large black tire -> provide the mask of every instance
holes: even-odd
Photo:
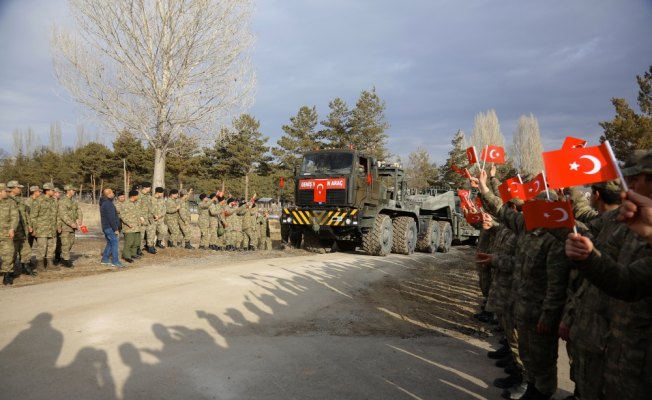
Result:
[[[289,242],[291,247],[296,248],[301,248],[301,247],[303,236],[302,232],[298,231],[291,231],[289,235]]]
[[[452,229],[451,222],[443,221],[438,222],[440,230],[440,239],[438,249],[438,251],[445,253],[449,252],[450,248],[451,248],[453,235]]]
[[[397,217],[392,222],[394,235],[392,249],[393,253],[409,255],[413,253],[415,249],[417,240],[417,228],[415,220],[410,217]]]
[[[336,242],[337,250],[343,252],[351,252],[356,250],[356,243],[353,241],[343,240],[339,240],[337,241]]]
[[[391,252],[393,239],[392,221],[388,215],[380,214],[375,217],[373,228],[363,235],[362,249],[370,255],[385,256]]]
[[[430,220],[427,225],[426,230],[426,234],[422,238],[417,241],[417,250],[423,252],[431,254],[436,252],[439,244],[440,238],[440,228],[438,222],[433,220]]]

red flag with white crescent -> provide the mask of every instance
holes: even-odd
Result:
[[[544,178],[543,173],[539,173],[535,178],[528,182],[523,183],[524,194],[525,198],[524,200],[529,200],[534,198],[540,193],[545,190],[546,187]]]
[[[618,167],[612,160],[607,143],[604,143],[598,146],[579,148],[571,148],[545,152],[543,154],[545,169],[549,186],[554,189],[569,187],[613,180],[618,178]]]
[[[561,148],[562,149],[578,148],[582,148],[586,146],[587,142],[586,140],[568,136],[569,137],[566,137]]]
[[[473,202],[471,201],[470,196],[470,190],[460,189],[458,189],[458,195],[460,199],[460,204],[462,209],[466,212],[471,212],[475,211],[475,206]]]
[[[478,158],[475,146],[473,146],[468,148],[467,149],[467,156],[469,163],[469,164],[473,164],[478,163]]]
[[[534,201],[525,202],[522,207],[523,214],[527,230],[533,230],[537,228],[574,228],[575,222],[571,202],[569,201]]]
[[[466,220],[469,224],[473,224],[482,223],[483,221],[482,213],[478,212],[476,213],[465,213],[464,215]]]
[[[523,185],[517,177],[516,177],[505,180],[498,188],[501,198],[504,203],[514,198],[519,198],[523,201],[525,198]]]
[[[505,164],[505,152],[503,147],[497,146],[489,145],[484,149],[482,150],[481,159],[486,162],[490,162],[496,164]]]

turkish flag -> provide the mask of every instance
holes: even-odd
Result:
[[[522,209],[526,227],[527,230],[533,230],[537,228],[559,228],[564,227],[572,229],[575,223],[571,202],[569,201],[556,201],[552,202],[543,200],[538,202],[537,200],[524,203]]]
[[[453,164],[451,165],[451,169],[462,176],[466,176],[466,173],[460,168],[457,165]]]
[[[469,164],[473,164],[478,163],[478,159],[477,154],[475,147],[476,146],[472,146],[472,147],[467,148],[467,155],[469,163]]]
[[[473,224],[482,223],[483,219],[482,217],[482,213],[477,212],[479,213],[464,213],[466,221],[470,224]]]
[[[327,180],[325,179],[316,179],[314,182],[313,202],[318,203],[325,203],[326,201],[326,196],[327,190],[326,186],[327,184]]]
[[[483,204],[481,199],[480,197],[476,197],[474,200],[476,206],[480,209],[484,208],[483,207]]]
[[[463,210],[467,210],[464,212],[468,212],[472,210],[475,210],[475,206],[474,204],[470,199],[470,190],[460,189],[458,189],[458,195],[460,199],[460,204]]]
[[[618,178],[618,170],[610,155],[608,144],[604,143],[599,146],[564,149],[542,153],[549,186],[555,189],[581,185],[612,180]]]
[[[587,141],[582,139],[572,137],[568,136],[569,137],[566,137],[564,141],[561,149],[580,148],[582,148],[586,146]]]
[[[532,180],[528,182],[523,183],[523,185],[525,200],[529,200],[535,198],[538,194],[546,189],[545,181],[542,173],[540,173]]]
[[[499,187],[499,192],[502,200],[505,202],[517,197],[523,200],[525,199],[525,197],[523,185],[518,178],[511,178],[504,181]]]
[[[505,164],[505,152],[503,147],[497,146],[489,145],[482,151],[481,158],[483,161],[498,164]]]

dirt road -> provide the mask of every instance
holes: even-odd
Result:
[[[0,350],[0,398],[5,399],[466,399],[499,398],[500,391],[490,384],[501,373],[484,354],[498,341],[489,328],[469,316],[478,309],[479,293],[472,264],[473,248],[456,247],[448,254],[372,257],[356,253],[314,255],[302,252],[250,254],[251,259],[221,257],[215,253],[197,252],[190,258],[165,261],[152,257],[136,268],[0,289]],[[570,389],[567,379],[560,380],[561,389]]]

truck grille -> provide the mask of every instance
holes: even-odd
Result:
[[[329,189],[326,194],[326,205],[346,205],[346,189]],[[298,190],[297,205],[314,205],[318,204],[313,201],[314,191],[312,190]]]

